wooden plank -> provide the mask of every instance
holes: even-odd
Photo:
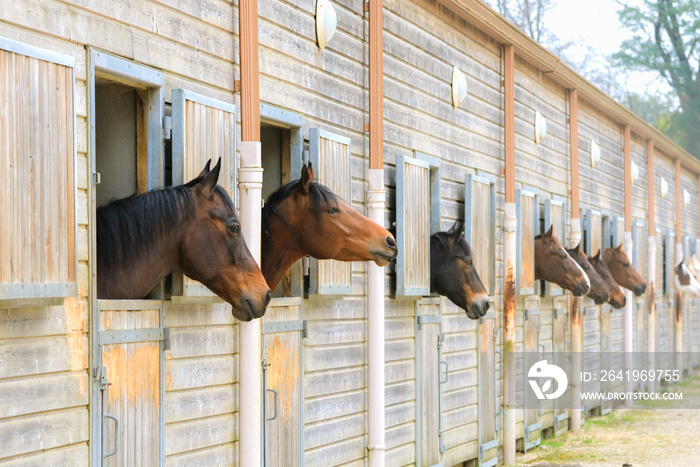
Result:
[[[237,375],[237,358],[232,355],[225,356],[205,357],[188,359],[170,360],[166,360],[166,385],[168,391],[174,390],[187,389],[233,383],[234,379]]]
[[[171,349],[169,353],[169,358],[176,359],[203,356],[228,355],[236,353],[235,342],[236,344],[236,335],[233,326],[221,326],[211,327],[200,327],[172,328],[170,336],[171,342]]]
[[[165,443],[166,455],[170,455],[188,452],[204,448],[233,442],[237,438],[238,426],[238,416],[230,413],[215,417],[211,417],[178,423],[169,424],[166,432]]]
[[[165,406],[165,419],[167,424],[175,423],[198,418],[203,418],[225,414],[234,412],[237,399],[238,399],[238,390],[237,385],[229,384],[178,391],[169,391],[166,393]]]
[[[90,457],[89,446],[87,442],[82,442],[65,447],[41,451],[35,454],[25,455],[17,459],[7,460],[2,462],[3,466],[8,467],[33,467],[40,466],[63,467],[88,467],[90,464]]]
[[[62,306],[19,308],[0,309],[0,339],[15,338],[19,336],[25,338],[29,337],[52,336],[63,334],[74,330],[69,328],[69,317]],[[87,309],[83,301],[83,305],[78,316],[72,317],[72,321],[83,324],[87,322]]]
[[[0,419],[14,417],[41,412],[46,412],[88,404],[88,376],[86,371],[73,371],[75,372],[56,373],[25,378],[8,380],[0,380]]]
[[[217,446],[183,454],[167,456],[165,463],[166,467],[216,467],[224,465],[237,465],[237,449],[233,443],[225,443]]]
[[[87,348],[87,337],[83,334],[73,337],[63,336],[8,340],[0,342],[0,379],[19,376],[35,375],[44,373],[57,372],[72,370],[71,357],[71,347],[76,345],[83,349]]]
[[[26,417],[14,418],[0,421],[0,460],[24,454],[87,441],[89,436],[89,414],[86,406],[64,410],[37,414]]]

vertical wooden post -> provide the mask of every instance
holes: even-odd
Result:
[[[624,215],[625,223],[624,242],[624,250],[630,260],[633,256],[631,205],[632,169],[631,152],[631,128],[629,124],[625,124],[623,131],[624,175]],[[633,343],[634,335],[633,331],[634,325],[633,317],[634,309],[634,297],[632,292],[627,289],[623,289],[625,294],[626,302],[624,309],[624,321],[623,325],[624,335],[624,366],[627,371],[631,372],[634,368],[634,347]],[[634,389],[634,382],[631,378],[627,378],[624,383],[625,393],[631,393]],[[625,399],[625,406],[632,406],[632,399]]]
[[[514,130],[514,45],[505,45],[504,50],[504,100],[505,188],[504,247],[505,275],[504,294],[504,332],[503,369],[503,403],[505,415],[503,440],[504,446],[504,463],[508,465],[513,464],[515,460],[516,428],[516,397],[515,376],[516,372],[515,359],[516,340],[515,319],[515,279],[516,257],[516,240],[517,220],[515,210],[515,171]]]
[[[680,158],[675,160],[675,199],[676,251],[676,264],[671,265],[674,271],[676,265],[683,260],[683,252],[682,209],[681,164]],[[675,346],[674,350],[675,354],[675,369],[679,370],[682,376],[683,372],[683,297],[680,290],[676,290],[675,297],[675,315],[674,340]]]
[[[648,215],[647,219],[648,227],[648,254],[647,269],[648,273],[647,304],[648,313],[647,334],[647,359],[646,366],[649,371],[655,371],[656,331],[656,312],[655,303],[656,253],[655,220],[655,191],[654,168],[654,142],[650,139],[647,143],[647,176],[648,180],[647,191],[647,197]],[[651,392],[655,392],[655,381],[652,379],[647,382],[647,391]]]
[[[367,446],[369,467],[384,467],[385,461],[385,301],[384,268],[370,261],[367,265],[367,297],[368,307],[367,314],[368,338],[368,427]],[[369,182],[367,195],[367,206],[369,218],[380,224],[384,223],[385,201],[383,162],[383,0],[369,0],[369,128]]]
[[[241,161],[239,175],[240,220],[249,249],[256,261],[260,264],[261,194],[262,180],[259,98],[258,27],[258,9],[257,0],[240,0],[239,5],[241,84],[241,145],[240,149]],[[262,368],[261,364],[262,348],[261,323],[259,319],[239,324],[239,379],[240,383],[239,396],[239,465],[253,467],[262,465],[263,438],[262,407]]]
[[[575,432],[580,431],[581,425],[581,391],[582,349],[583,343],[582,338],[581,297],[572,297],[569,311],[570,319],[572,363],[571,370],[571,401],[572,407],[570,414],[571,430]],[[572,213],[571,226],[570,245],[573,249],[581,242],[580,200],[579,195],[578,113],[578,93],[576,89],[569,89],[569,96],[570,148],[571,154],[571,209]]]

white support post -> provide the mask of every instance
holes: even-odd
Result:
[[[624,320],[623,324],[624,336],[624,369],[630,373],[634,370],[634,348],[633,341],[634,335],[633,331],[634,297],[633,293],[628,289],[623,288],[626,301],[624,309]],[[633,258],[633,247],[634,247],[631,230],[624,233],[624,250],[628,258]],[[626,378],[624,384],[625,393],[630,394],[634,391],[634,381],[630,378]],[[632,407],[633,403],[632,398],[626,398],[624,404],[627,407]]]
[[[367,300],[368,372],[368,467],[384,467],[385,461],[385,309],[384,268],[377,265],[373,262],[367,262],[368,278]],[[369,169],[369,185],[367,193],[367,201],[368,217],[379,224],[384,226],[385,198],[385,191],[383,182],[384,169]]]
[[[516,341],[515,318],[515,286],[516,260],[516,233],[518,222],[515,212],[515,203],[506,203],[503,228],[505,236],[504,245],[505,270],[504,317],[504,346],[502,366],[503,370],[503,405],[505,414],[503,440],[504,464],[509,465],[514,464],[516,449],[516,372],[515,357]]]
[[[248,322],[240,322],[239,335],[239,466],[262,466],[263,439],[262,408],[262,365],[261,361],[262,351],[261,322],[259,318]],[[238,172],[239,184],[239,216],[243,235],[250,251],[256,262],[260,265],[261,245],[261,198],[263,170],[261,166],[261,143],[254,141],[243,141],[240,148],[241,164]]]
[[[655,371],[656,365],[656,317],[655,296],[657,284],[655,283],[656,273],[656,261],[657,249],[655,236],[648,236],[648,278],[647,301],[648,314],[647,331],[647,355],[646,370],[651,372]],[[647,381],[647,392],[656,392],[654,379],[652,378]]]

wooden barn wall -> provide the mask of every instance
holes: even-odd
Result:
[[[191,2],[145,0],[137,5],[113,1],[20,1],[0,10],[0,36],[75,57],[79,296],[51,306],[31,306],[0,310],[0,463],[11,458],[15,465],[49,465],[59,459],[72,466],[89,464],[88,282],[88,172],[87,71],[84,44],[165,71],[166,101],[172,88],[181,87],[238,105],[233,80],[239,76],[237,2],[218,0]],[[503,239],[501,224],[504,213],[502,101],[500,48],[495,41],[432,2],[384,0],[384,94],[387,203],[386,226],[393,222],[395,156],[418,151],[442,159],[442,229],[463,218],[465,174],[471,173],[496,177],[496,311],[500,314],[503,282]],[[327,47],[319,52],[315,38],[315,1],[259,2],[261,101],[304,116],[306,137],[311,126],[348,136],[352,143],[352,205],[363,214],[367,174],[367,137],[362,128],[367,119],[367,24],[361,0],[335,1],[339,29]],[[226,305],[166,304],[166,326],[171,328],[172,349],[166,352],[166,452],[168,465],[235,463],[237,454],[238,328]],[[304,465],[362,464],[366,454],[366,328],[364,263],[353,264],[353,298],[306,300],[304,306],[309,332],[304,351]],[[516,167],[518,184],[538,187],[541,195],[568,197],[569,179],[566,90],[519,59],[516,64]],[[444,387],[445,466],[477,457],[476,324],[459,309],[443,299],[444,356],[450,367],[449,381]],[[387,466],[415,462],[415,303],[386,300]],[[623,213],[622,128],[582,99],[579,114],[581,205]],[[656,151],[657,224],[673,228],[674,192],[672,160]],[[633,187],[633,218],[645,216],[646,143],[633,139],[632,156],[640,169],[640,179]],[[458,109],[451,106],[450,85],[453,65],[459,66],[469,80],[469,95]],[[600,348],[597,311],[585,313],[585,350]],[[542,299],[542,342],[551,350],[551,299]],[[547,118],[548,134],[538,146],[534,145],[534,109]],[[697,209],[686,208],[684,223],[693,235],[698,229]],[[602,159],[594,170],[590,166],[590,139],[600,144]],[[688,173],[682,180],[697,208],[697,179]],[[669,183],[669,195],[660,200],[658,182],[663,175]],[[521,350],[523,340],[522,317],[519,312],[517,336]],[[387,267],[387,291],[392,291],[390,271]]]
[[[639,176],[637,180],[631,187],[631,214],[633,223],[637,220],[647,221],[647,182],[648,178],[647,161],[647,144],[646,140],[641,139],[632,133],[631,146],[631,159],[637,166],[639,170]],[[645,232],[649,231],[647,226]],[[646,250],[646,243],[644,247]]]
[[[675,173],[674,160],[660,150],[656,150],[654,161],[654,173],[656,192],[655,199],[656,207],[655,211],[656,225],[661,228],[675,230]],[[668,186],[668,191],[665,197],[661,197],[661,179],[665,179]]]
[[[621,125],[612,121],[585,101],[581,100],[579,104],[579,132],[580,196],[582,207],[607,210],[614,215],[622,215],[623,211],[624,195],[623,183],[624,163],[622,155],[623,149],[623,138]],[[595,168],[591,168],[590,148],[592,139],[600,146],[601,158]]]
[[[12,465],[48,465],[60,458],[65,465],[87,465],[89,457],[89,421],[88,406],[90,395],[88,330],[89,326],[87,297],[89,284],[88,261],[88,189],[86,126],[87,109],[85,88],[86,70],[84,49],[79,45],[38,33],[37,29],[55,29],[52,16],[47,16],[46,26],[31,23],[29,15],[21,13],[35,7],[28,2],[24,8],[0,8],[0,36],[48,50],[75,57],[74,75],[76,82],[74,100],[76,116],[76,137],[77,223],[76,240],[78,296],[53,302],[25,300],[23,305],[6,308],[0,302],[0,410],[0,462]]]

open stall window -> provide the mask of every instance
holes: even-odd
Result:
[[[562,245],[566,247],[566,201],[559,199],[546,199],[544,207],[544,223],[542,233],[547,232],[551,226],[553,229],[553,235],[561,241]],[[541,281],[543,284],[543,291],[545,296],[558,296],[563,295],[563,289],[556,284],[546,281]]]
[[[538,195],[531,191],[520,189],[516,190],[516,216],[518,220],[518,227],[516,237],[517,260],[516,269],[516,294],[521,295],[533,295],[537,293],[536,289],[535,272],[535,256],[534,239],[537,233],[539,226],[539,212]]]
[[[0,307],[14,306],[12,300],[59,298],[78,295],[77,278],[76,233],[77,226],[76,195],[76,169],[74,86],[74,58],[0,38],[0,109],[0,145],[0,253]]]
[[[415,153],[416,157],[398,156],[396,162],[396,191],[397,243],[399,251],[396,264],[396,297],[408,298],[430,295],[430,236],[433,229],[438,229],[440,216],[439,195],[440,165],[438,159]]]
[[[646,224],[644,220],[636,220],[633,224],[632,234],[633,240],[633,259],[632,257],[633,266],[643,278],[646,278],[645,268],[646,250],[646,245],[647,241],[646,236]]]
[[[602,215],[598,210],[588,209],[585,211],[584,226],[584,233],[583,237],[584,241],[584,252],[590,257],[596,255],[598,251],[602,249]]]

